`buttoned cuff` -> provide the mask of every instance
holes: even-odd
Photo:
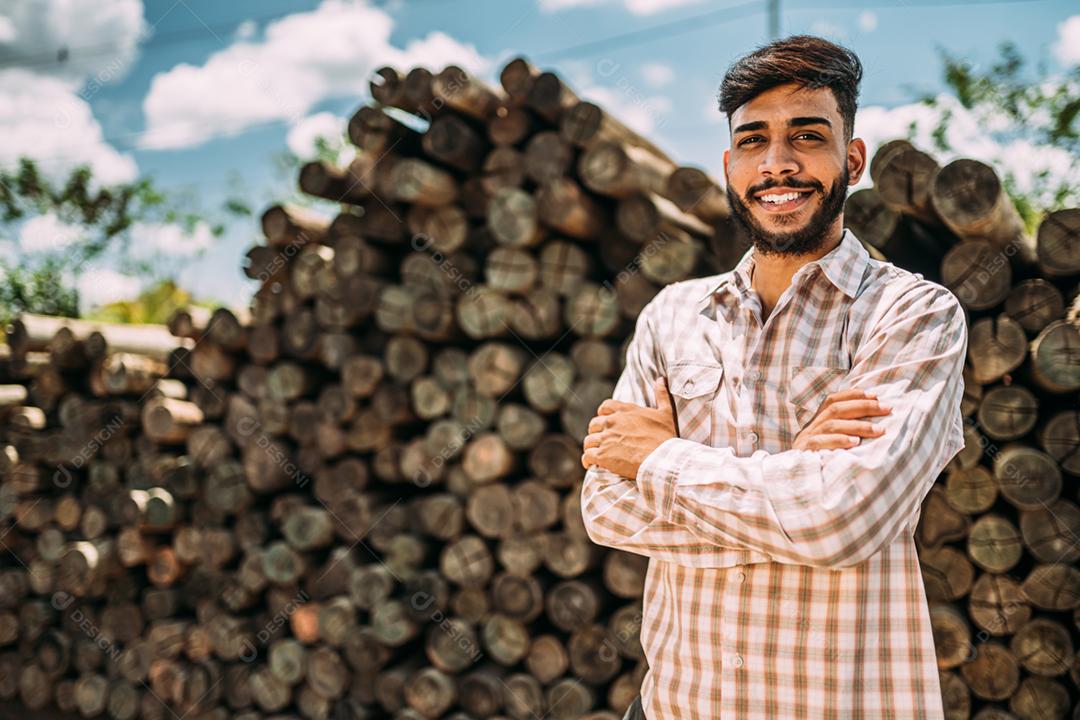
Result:
[[[649,509],[661,520],[670,521],[675,498],[680,468],[684,466],[687,458],[700,444],[681,438],[673,437],[664,441],[648,455],[639,467],[636,479],[638,491]]]

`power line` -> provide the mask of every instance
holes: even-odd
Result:
[[[653,26],[555,50],[524,55],[549,60],[576,55],[583,51],[588,52],[629,47],[690,32],[714,25],[735,21],[755,14],[764,4],[763,0],[755,0],[738,5],[730,6],[682,19],[659,24]]]

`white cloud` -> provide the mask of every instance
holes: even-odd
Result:
[[[726,124],[727,118],[719,109],[717,99],[711,96],[703,106],[702,111],[702,117],[711,124]]]
[[[90,108],[89,101],[102,86],[120,79],[129,71],[137,53],[137,44],[147,30],[140,0],[116,0],[104,3],[87,0],[52,0],[28,3],[0,0],[0,56],[13,65],[0,71],[0,166],[11,167],[21,155],[38,161],[42,171],[53,180],[63,179],[76,165],[89,164],[96,183],[124,182],[134,179],[137,173],[134,161],[105,142],[101,128]],[[66,48],[71,58],[65,63],[50,62],[50,54]]]
[[[661,87],[670,84],[675,76],[673,68],[669,65],[661,63],[644,63],[641,68],[642,75],[646,83],[654,87]]]
[[[1053,50],[1060,63],[1065,66],[1080,64],[1080,15],[1075,15],[1058,24],[1058,38]]]
[[[630,12],[636,15],[649,15],[684,6],[700,3],[703,0],[616,0]],[[545,12],[554,12],[570,8],[595,6],[615,1],[613,0],[539,0],[539,8]]]
[[[471,45],[465,45],[438,31],[398,48],[389,43],[394,21],[385,11],[362,2],[326,0],[314,10],[290,15],[267,25],[259,41],[242,40],[211,56],[200,66],[183,63],[155,77],[143,105],[148,131],[141,139],[143,147],[161,149],[194,146],[216,135],[237,132],[259,123],[277,121],[297,122],[319,102],[336,97],[366,97],[371,72],[384,64],[407,68],[417,65],[439,68],[452,62],[480,75],[488,71],[491,63]]]
[[[159,254],[175,256],[192,256],[209,247],[214,239],[210,226],[204,221],[198,221],[190,233],[179,225],[170,223],[134,223],[130,229],[132,253],[133,257],[149,257]]]
[[[0,0],[0,49],[6,61],[25,62],[36,72],[48,74],[76,83],[95,78],[100,82],[108,82],[123,76],[130,68],[137,54],[137,44],[147,30],[143,15],[143,6],[139,0],[111,0],[107,2],[96,2],[92,0],[37,0],[30,2],[15,0]],[[49,62],[49,56],[63,49],[70,50],[69,61],[62,63]]]
[[[858,17],[858,25],[860,30],[864,32],[872,32],[877,28],[878,20],[876,13],[869,11],[863,11]]]
[[[0,16],[0,43],[7,45],[11,44],[15,39],[17,35],[17,31],[13,20],[6,16]]]
[[[114,270],[103,268],[91,268],[84,271],[78,278],[76,285],[79,295],[79,307],[81,311],[113,302],[134,298],[142,290],[142,282],[139,278],[125,275]]]
[[[29,253],[60,250],[84,239],[87,234],[82,227],[70,225],[62,221],[53,213],[48,213],[30,219],[23,223],[19,235],[19,250]]]
[[[235,30],[232,37],[236,40],[249,40],[257,34],[258,27],[254,20],[247,20],[240,23]]]
[[[625,125],[643,135],[650,135],[664,124],[666,114],[672,109],[672,101],[666,96],[654,96],[644,97],[636,92],[629,92],[617,87],[600,86],[594,85],[581,89],[578,96],[596,103]]]
[[[136,164],[130,155],[119,153],[104,140],[101,126],[94,117],[88,102],[77,95],[69,84],[58,78],[40,75],[21,69],[0,70],[0,151],[0,165],[8,167],[15,165],[19,157],[25,155],[37,160],[43,173],[55,180],[63,178],[77,165],[86,164],[91,167],[95,181],[107,184],[131,181],[137,176]]]

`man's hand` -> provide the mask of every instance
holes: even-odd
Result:
[[[588,427],[589,434],[584,438],[582,464],[587,470],[593,463],[626,478],[636,479],[639,466],[651,452],[665,441],[676,436],[676,423],[665,378],[659,376],[653,384],[657,405],[655,409],[607,398],[598,408],[598,415],[591,420]]]
[[[868,420],[858,420],[853,418],[884,415],[891,413],[891,407],[881,404],[874,394],[857,388],[851,388],[829,394],[812,420],[798,434],[793,444],[793,449],[816,450],[853,447],[859,444],[861,437],[871,438],[880,436],[885,430]]]

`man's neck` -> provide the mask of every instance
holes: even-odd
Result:
[[[751,279],[751,286],[760,298],[762,309],[762,323],[766,321],[785,290],[790,286],[793,276],[802,266],[827,254],[837,247],[841,240],[843,232],[843,227],[839,224],[829,231],[830,238],[818,249],[805,254],[796,255],[780,253],[765,254],[755,250]]]

